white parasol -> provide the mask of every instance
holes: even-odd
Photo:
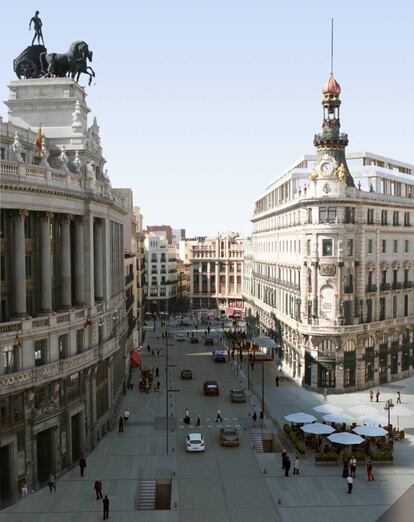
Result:
[[[343,411],[343,408],[340,406],[329,404],[323,404],[317,406],[313,408],[316,412],[321,413],[329,414],[332,413],[339,413]]]
[[[340,444],[345,445],[349,445],[360,444],[365,441],[364,440],[363,438],[358,435],[352,433],[346,432],[337,432],[339,433],[334,433],[330,435],[327,437],[331,442]]]
[[[311,423],[315,421],[316,419],[317,418],[312,415],[307,414],[305,413],[300,412],[296,413],[293,413],[288,415],[284,417],[288,422],[304,424],[307,423]]]
[[[332,414],[324,415],[323,418],[325,421],[333,423],[341,424],[345,423],[346,424],[352,424],[353,419],[349,416],[344,414],[336,414]]]
[[[382,437],[388,435],[388,432],[384,429],[380,427],[374,426],[358,426],[353,429],[353,433],[354,432],[361,436],[378,437]]]
[[[359,422],[360,422],[367,425],[375,426],[384,425],[388,425],[388,420],[385,416],[377,415],[366,415],[359,418]]]
[[[313,423],[309,424],[306,424],[300,428],[306,433],[308,433],[318,435],[330,434],[334,432],[335,432],[334,428],[328,425],[320,423]]]

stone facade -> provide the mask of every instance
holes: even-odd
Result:
[[[169,243],[164,230],[157,233],[147,233],[144,241],[145,253],[145,281],[146,311],[152,313],[168,313],[175,310],[177,291],[177,249]]]
[[[414,328],[414,165],[369,153],[344,153],[348,137],[339,131],[339,92],[332,92],[328,86],[324,92],[324,124],[322,134],[315,137],[317,154],[306,156],[279,176],[256,202],[253,218],[252,246],[245,258],[245,285],[243,293],[249,313],[248,324],[251,331],[265,333],[280,341],[281,347],[277,355],[286,373],[307,387],[341,392],[367,388],[412,375],[414,360],[413,332]]]
[[[0,464],[2,471],[1,506],[11,502],[19,492],[19,481],[26,477],[29,489],[45,484],[50,471],[58,474],[77,464],[81,455],[89,452],[113,425],[128,377],[129,355],[127,348],[128,326],[125,307],[124,262],[124,226],[130,217],[124,201],[112,188],[104,166],[97,120],[88,128],[85,90],[69,78],[12,81],[10,85],[9,122],[0,121],[0,184],[1,196],[0,253],[1,282],[0,311]],[[42,147],[35,149],[34,145],[40,121],[42,124]]]
[[[215,238],[180,241],[180,251],[184,262],[190,265],[190,296],[192,309],[196,310],[203,309],[214,309],[224,312],[231,310],[243,310],[243,300],[241,294],[243,282],[243,264],[244,240],[239,238],[237,234],[223,234]]]

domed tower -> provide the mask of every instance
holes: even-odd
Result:
[[[348,144],[348,135],[340,132],[340,119],[339,115],[341,102],[340,99],[341,88],[331,72],[329,77],[323,89],[323,118],[322,133],[314,135],[314,144],[317,149],[317,160],[310,178],[313,181],[322,178],[333,178],[332,181],[336,178],[342,183],[348,186],[355,186],[347,165],[345,154],[345,149]]]

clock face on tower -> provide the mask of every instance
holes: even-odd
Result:
[[[327,177],[328,177],[332,176],[335,168],[336,164],[335,160],[332,157],[328,156],[329,157],[324,157],[320,162],[318,168],[322,176]]]

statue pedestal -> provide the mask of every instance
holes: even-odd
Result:
[[[9,109],[9,121],[14,124],[28,128],[36,132],[40,126],[47,139],[50,150],[62,150],[63,144],[67,152],[86,149],[87,115],[90,111],[86,103],[86,93],[84,88],[69,77],[58,78],[26,79],[11,81],[9,85],[10,92],[9,99],[5,102]],[[73,128],[73,114],[76,108],[78,110],[77,125]]]

